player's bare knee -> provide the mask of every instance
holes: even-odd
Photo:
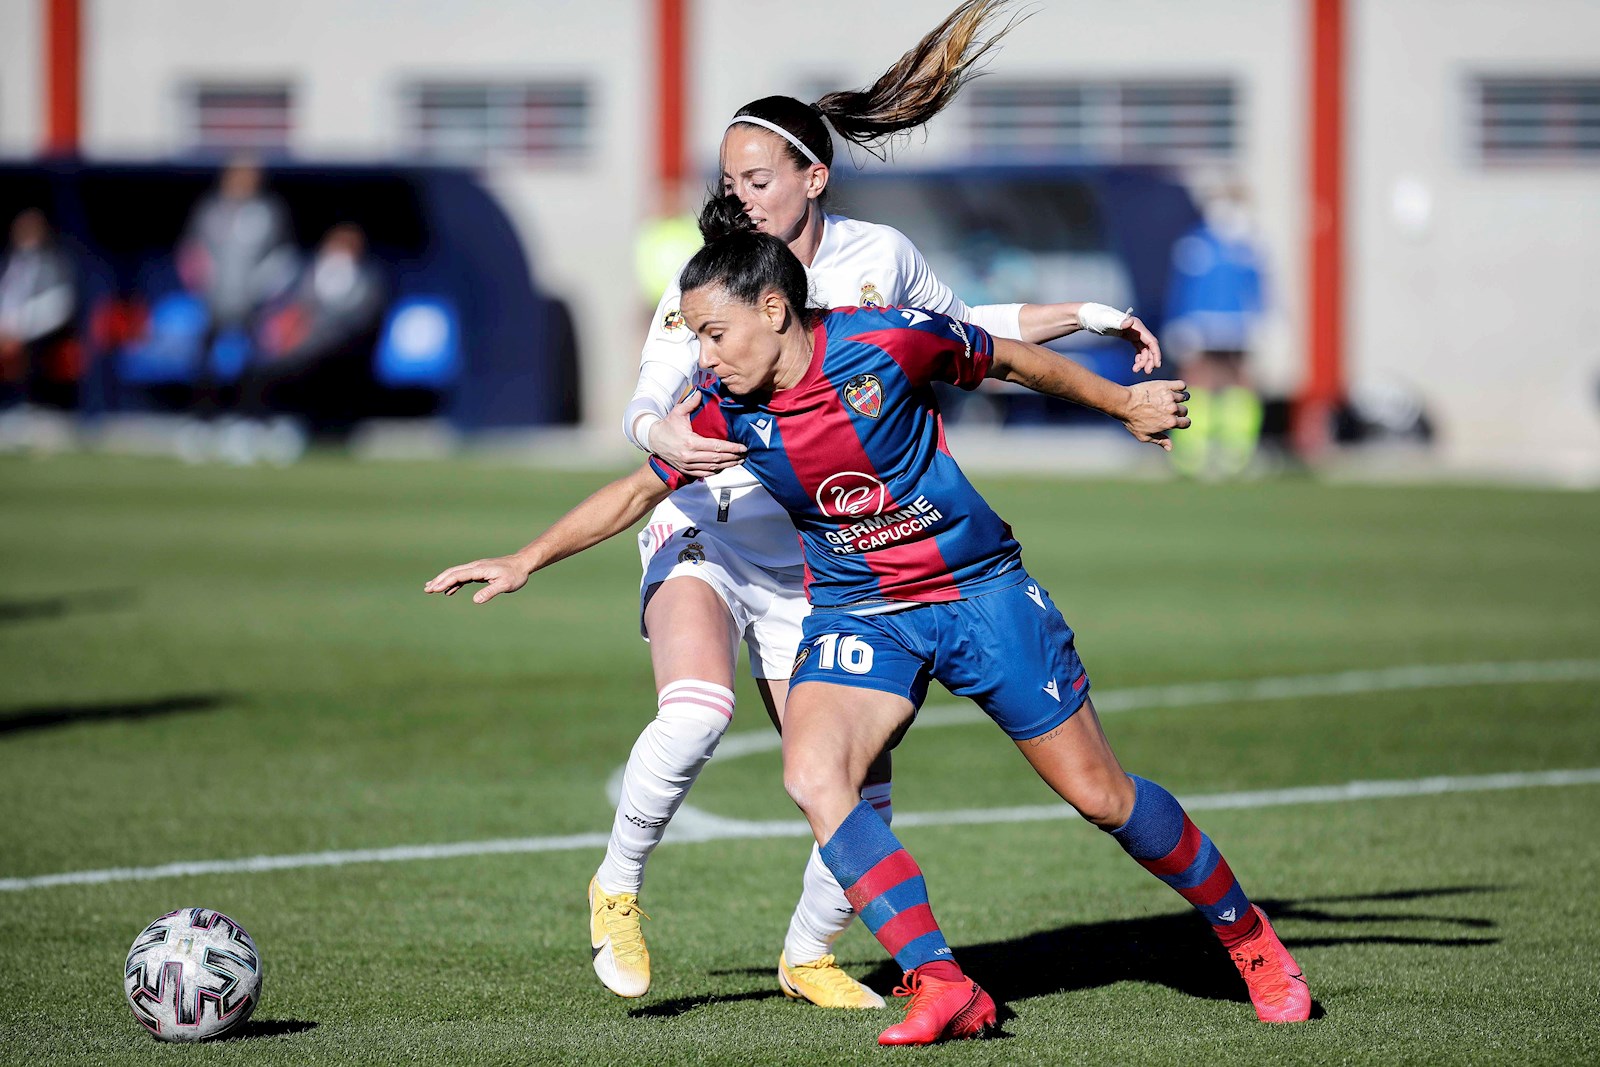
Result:
[[[784,776],[784,786],[787,793],[800,810],[809,814],[827,802],[827,798],[850,794],[849,784],[836,768],[803,760],[786,761]]]
[[[1084,819],[1102,830],[1114,830],[1123,826],[1131,815],[1135,796],[1132,784],[1124,775],[1102,783],[1088,784],[1074,791],[1069,801]]]

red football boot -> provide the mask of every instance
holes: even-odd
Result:
[[[1261,922],[1257,931],[1233,948],[1230,956],[1247,986],[1250,998],[1260,1020],[1269,1023],[1301,1022],[1309,1018],[1312,1001],[1308,986],[1301,970],[1275,933],[1266,916],[1259,907],[1253,907]]]
[[[893,996],[911,996],[905,1020],[880,1033],[879,1045],[926,1045],[942,1040],[981,1036],[989,1028],[997,1025],[997,1010],[993,999],[969,978],[949,981],[920,974],[916,970],[904,972],[904,986],[895,988]]]

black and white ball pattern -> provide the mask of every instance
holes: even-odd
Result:
[[[233,920],[215,910],[188,907],[160,916],[148,925],[135,940],[127,956],[124,984],[126,997],[136,1019],[159,1040],[185,1042],[215,1038],[235,1031],[249,1018],[259,1000],[262,986],[261,958],[252,937]]]

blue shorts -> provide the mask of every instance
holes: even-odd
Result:
[[[1019,584],[965,600],[924,605],[894,613],[860,616],[826,609],[814,610],[807,618],[790,685],[816,680],[903,695],[918,709],[924,701],[930,677],[939,681],[954,695],[970,697],[1015,741],[1043,735],[1064,723],[1086,700],[1091,683],[1074,647],[1074,634],[1041,585],[1025,575]]]

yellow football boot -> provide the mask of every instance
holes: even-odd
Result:
[[[884,999],[868,987],[849,976],[837,963],[833,954],[826,955],[815,961],[791,966],[781,953],[777,975],[783,992],[790,998],[806,1000],[823,1007],[853,1009],[884,1008]]]
[[[649,917],[639,909],[637,894],[607,894],[593,878],[587,891],[591,914],[590,924],[591,946],[594,970],[605,986],[618,996],[632,998],[643,996],[650,987],[650,959],[643,937],[640,920]]]

